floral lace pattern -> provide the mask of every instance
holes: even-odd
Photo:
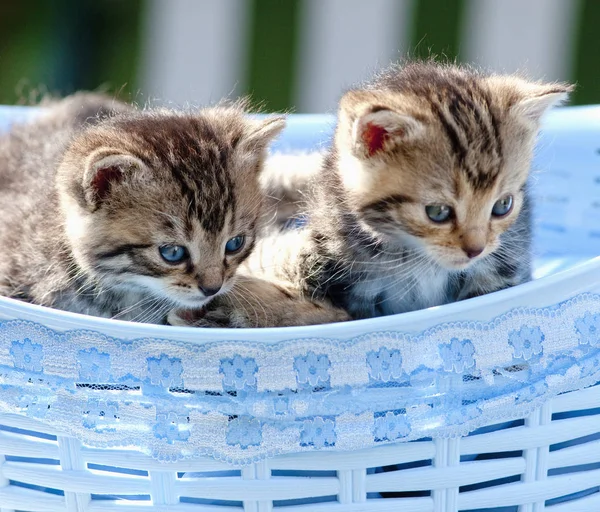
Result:
[[[242,390],[246,388],[251,389],[256,388],[256,379],[255,375],[258,369],[254,359],[244,359],[237,354],[231,359],[225,359],[221,361],[220,373],[223,373],[223,383],[224,389]]]
[[[235,463],[247,463],[278,454],[310,450],[347,450],[365,448],[388,442],[463,435],[484,424],[523,416],[553,395],[600,382],[600,295],[583,294],[555,306],[537,309],[515,309],[487,323],[469,322],[446,323],[415,335],[393,332],[377,332],[347,340],[313,338],[266,344],[234,341],[202,344],[156,339],[122,340],[91,331],[55,331],[39,324],[20,320],[0,321],[0,412],[17,414],[40,420],[95,447],[137,447],[163,461],[206,455]]]

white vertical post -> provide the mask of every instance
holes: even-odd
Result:
[[[338,500],[340,504],[347,504],[352,503],[353,494],[352,489],[352,484],[353,470],[338,470],[337,473],[337,477],[339,481],[340,485],[340,491],[338,494]]]
[[[7,487],[8,487],[10,483],[8,479],[0,475],[0,488]],[[0,505],[0,512],[16,512],[12,509],[4,508],[1,503]],[[0,468],[6,461],[5,457],[2,455],[0,455]]]
[[[435,454],[433,462],[433,467],[438,468],[443,468],[448,466],[448,447],[449,439],[434,439],[435,450]],[[432,496],[434,507],[434,512],[446,512],[445,506],[446,504],[447,491],[446,487],[432,490]]]
[[[352,471],[352,481],[353,503],[365,503],[367,500],[366,481],[367,473],[367,469],[356,469]]]
[[[256,464],[251,464],[253,465],[246,466],[241,469],[241,478],[244,480],[252,480],[256,479]],[[244,512],[258,512],[258,503],[254,500],[243,500],[243,508]]]
[[[448,439],[447,450],[447,465],[450,467],[458,467],[460,464],[460,446],[461,438],[452,438]],[[448,512],[458,510],[458,504],[459,486],[446,489],[446,509]]]
[[[301,19],[296,103],[299,112],[334,112],[344,88],[368,77],[377,69],[404,56],[406,52],[413,5],[410,0],[305,0],[302,5],[303,9]]]
[[[269,463],[270,462],[268,459],[255,463],[255,475],[256,479],[263,480],[267,480],[271,478],[271,469]],[[258,508],[258,512],[273,512],[273,502],[270,500],[260,500],[257,502]]]
[[[226,96],[231,96],[242,87],[241,81],[245,74],[248,2],[239,0],[152,0],[148,3],[147,17],[145,21],[141,77],[142,91],[152,100],[162,103],[188,104],[201,105],[215,102]]]
[[[77,439],[65,436],[58,436],[57,440],[59,452],[60,466],[66,475],[70,471],[83,471],[88,469],[85,461],[82,457],[81,444]],[[66,512],[84,512],[88,510],[88,506],[91,500],[91,495],[88,493],[70,492],[64,491],[66,507]]]
[[[525,473],[521,476],[521,481],[527,483],[547,479],[549,447],[547,445],[539,448],[530,448],[523,451],[523,456],[526,463]],[[525,426],[531,428],[538,428],[543,425],[551,424],[551,402],[546,402],[541,408],[533,411],[525,420]],[[522,504],[519,508],[519,512],[539,512],[546,509],[544,500],[533,503],[528,503]]]
[[[163,471],[150,471],[149,475],[151,483],[151,497],[153,505],[176,505],[179,501],[176,489],[177,475],[175,471],[171,471],[167,472]]]
[[[463,59],[503,72],[526,71],[532,78],[543,78],[549,80],[568,79],[571,74],[572,55],[578,10],[580,9],[580,0],[470,0],[467,7],[463,38],[464,44]]]
[[[549,444],[545,444],[537,449],[536,463],[536,480],[546,480],[548,476],[549,456]],[[552,421],[552,402],[548,401],[541,407],[539,417],[539,425],[549,425]],[[532,512],[542,512],[546,509],[545,504],[545,500],[541,500],[533,504]]]

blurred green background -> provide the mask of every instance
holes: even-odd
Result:
[[[186,28],[177,37],[190,37],[189,54],[180,70],[168,62],[169,57],[169,33],[177,34],[177,18],[163,15],[170,9],[184,20],[187,8],[198,16],[227,16],[227,11],[213,3],[226,0],[21,0],[0,3],[0,104],[30,103],[45,92],[64,95],[79,89],[101,89],[117,94],[126,99],[152,96],[164,101],[200,103],[217,99],[215,95],[249,93],[269,110],[293,109],[306,111],[330,108],[331,99],[313,101],[300,90],[307,80],[327,79],[335,87],[337,82],[326,74],[343,72],[344,66],[336,66],[341,59],[334,54],[324,61],[325,71],[302,77],[311,69],[310,55],[330,51],[327,36],[330,22],[332,32],[343,30],[346,16],[351,17],[353,5],[365,9],[353,0],[341,5],[340,0],[321,0],[320,6],[309,0],[228,0],[231,11],[241,18],[228,30],[217,32],[219,38],[236,38],[240,57],[233,69],[224,74],[218,59],[210,67],[202,56],[221,47],[221,40],[201,40],[202,34]],[[384,0],[380,7],[390,9],[390,25],[386,55],[426,56],[435,54],[465,62],[481,42],[468,40],[481,23],[481,11],[485,6],[490,17],[504,0],[487,0],[476,5],[474,0],[402,0],[408,7],[398,14],[393,5]],[[567,4],[569,29],[564,36],[560,54],[548,46],[548,58],[558,60],[559,76],[549,77],[574,81],[579,84],[572,103],[600,103],[600,67],[597,62],[600,51],[600,0],[559,0],[563,5],[552,2],[560,11],[548,23],[561,24]],[[166,97],[161,96],[161,77],[179,74],[186,85],[194,80],[211,80],[221,72],[221,82],[207,94],[194,96],[192,89],[181,95],[172,87],[163,86]],[[360,25],[351,27],[346,49],[348,58],[378,35],[371,25],[363,30]],[[489,56],[497,52],[522,51],[503,47],[510,46],[513,27],[507,22],[505,39],[490,28]],[[316,27],[306,10],[322,9],[327,1],[325,27]],[[520,7],[531,1],[533,16],[550,3],[528,0],[521,0]],[[187,66],[200,68],[199,78],[186,79]],[[227,26],[228,20],[204,19],[203,23],[220,23],[219,27]],[[544,32],[542,27],[538,29],[553,43],[554,27]],[[516,10],[514,22],[524,28],[521,11]],[[171,31],[161,35],[165,24],[174,25]],[[395,42],[394,23],[402,27]],[[363,64],[366,73],[378,63]],[[164,47],[162,53],[156,51],[156,45]]]
[[[101,87],[116,91],[122,88],[126,93],[135,90],[137,83],[142,15],[145,6],[143,0],[20,0],[16,2],[0,2],[0,104],[27,102],[37,94],[47,92],[66,94],[79,89],[95,89]]]

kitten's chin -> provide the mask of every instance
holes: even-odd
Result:
[[[176,304],[176,307],[197,309],[205,306],[217,297],[231,290],[232,286],[232,279],[224,283],[220,290],[214,295],[207,297],[203,296],[183,297],[179,295],[170,296],[169,298]]]
[[[170,299],[177,307],[186,308],[196,309],[201,308],[205,306],[213,299],[218,295],[213,296],[209,297],[196,298],[192,299],[188,298],[175,297],[171,296]]]
[[[475,262],[471,260],[457,260],[455,261],[443,261],[442,266],[449,270],[461,271],[465,270],[471,266]]]
[[[446,257],[441,256],[434,253],[430,253],[431,257],[438,265],[447,270],[452,271],[462,271],[467,269],[481,259],[479,258],[470,259],[466,257],[456,257],[452,258]]]

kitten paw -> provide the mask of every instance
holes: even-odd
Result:
[[[168,314],[167,321],[168,325],[186,327],[223,328],[230,328],[251,327],[251,325],[240,324],[240,321],[235,321],[233,312],[224,306],[220,306],[207,310],[204,308],[195,310],[179,309],[174,309]]]

